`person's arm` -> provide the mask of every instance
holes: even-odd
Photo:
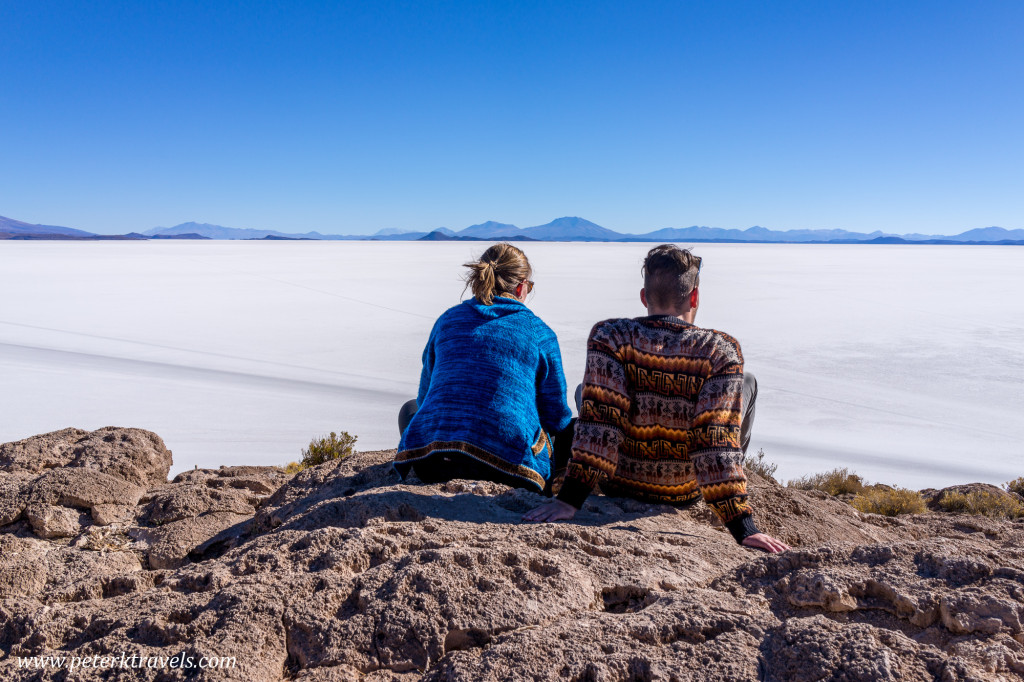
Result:
[[[752,510],[748,501],[746,476],[743,467],[743,455],[740,444],[740,430],[742,415],[743,361],[737,344],[734,357],[715,368],[714,373],[705,380],[699,392],[694,419],[694,439],[691,454],[699,487],[705,501],[725,525],[738,543],[742,544],[746,538],[760,533],[753,521]]]
[[[557,499],[579,510],[592,491],[603,479],[614,474],[618,463],[619,450],[624,438],[623,424],[627,422],[631,404],[625,371],[618,355],[617,346],[606,327],[600,323],[593,328],[589,340],[580,413],[575,427],[571,458],[564,481]]]
[[[536,398],[541,427],[550,435],[560,432],[569,425],[572,414],[567,404],[566,391],[566,384],[558,342],[554,332],[539,322],[539,358],[536,381]]]
[[[603,478],[613,474],[617,465],[620,445],[624,438],[622,423],[628,418],[630,402],[625,375],[615,344],[608,336],[601,322],[592,329],[588,342],[588,351],[583,386],[583,398],[574,432],[572,455],[564,481],[556,499],[542,505],[524,514],[523,521],[542,522],[572,519],[592,491]]]

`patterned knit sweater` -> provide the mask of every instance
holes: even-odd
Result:
[[[571,420],[559,347],[554,332],[518,300],[499,296],[488,306],[473,298],[444,312],[435,323],[423,354],[423,366],[417,399],[418,409],[402,436],[394,465],[404,477],[413,463],[439,452],[460,452],[542,490],[551,476],[551,447],[548,435],[565,429]]]
[[[629,319],[611,319],[596,324],[590,333],[583,389],[583,399],[573,441],[572,457],[558,498],[578,508],[598,484],[606,493],[650,502],[683,505],[696,501],[701,495],[738,541],[757,532],[748,502],[740,439],[742,411],[743,356],[737,340],[716,330],[700,328],[668,315]]]

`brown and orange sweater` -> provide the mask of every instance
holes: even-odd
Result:
[[[739,542],[758,531],[753,522],[748,500],[740,439],[742,412],[743,358],[738,341],[724,333],[694,326],[672,316],[654,316],[631,319],[611,319],[596,324],[590,333],[579,419],[575,426],[571,459],[557,498],[579,509],[595,486],[610,495],[629,497],[648,502],[687,505],[703,498]]]

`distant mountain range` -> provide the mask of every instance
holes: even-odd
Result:
[[[883,240],[887,243],[1004,243],[1024,240],[1024,229],[1008,230],[998,227],[972,229],[955,236],[915,234],[907,235],[890,234],[881,232],[861,233],[843,230],[797,230],[779,231],[757,226],[743,230],[698,226],[679,228],[665,228],[642,234],[619,233],[579,217],[562,217],[543,225],[521,228],[513,224],[491,221],[473,225],[457,231],[442,227],[429,232],[388,228],[371,235],[341,235],[316,232],[298,233],[232,228],[191,222],[169,228],[156,228],[143,233],[152,236],[193,233],[216,239],[257,239],[269,236],[314,239],[344,240],[429,241],[492,241],[497,240],[544,241],[670,242],[677,241],[781,243],[878,243]]]
[[[46,225],[35,225],[0,216],[0,233],[12,235],[37,235],[42,234],[61,235],[71,237],[89,237],[94,236],[93,233],[66,227]]]
[[[148,237],[159,237],[178,236],[188,234],[197,234],[207,238],[224,240],[241,239],[262,239],[268,237],[278,237],[298,239],[324,239],[328,237],[317,232],[297,233],[288,233],[271,230],[262,230],[246,228],[234,228],[204,223],[188,222],[173,227],[163,228],[158,227],[141,233]]]
[[[562,217],[543,225],[521,228],[512,224],[490,221],[470,226],[457,231],[442,227],[428,232],[389,228],[370,235],[350,235],[326,234],[315,231],[300,233],[219,226],[205,223],[189,222],[166,228],[160,227],[124,235],[101,235],[66,227],[30,224],[0,216],[0,239],[173,239],[286,240],[479,241],[513,240],[517,241],[658,242],[695,242],[889,244],[909,243],[926,244],[1001,244],[1024,245],[1024,229],[1007,230],[1001,227],[975,228],[957,235],[893,234],[880,232],[862,233],[843,230],[776,230],[755,226],[743,230],[701,226],[665,228],[642,234],[619,233],[579,217]]]

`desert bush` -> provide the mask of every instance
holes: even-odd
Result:
[[[343,459],[351,455],[358,437],[343,431],[338,434],[334,432],[325,437],[315,438],[310,442],[309,446],[302,451],[302,458],[300,462],[290,462],[282,469],[289,474],[295,474],[307,468],[333,460]]]
[[[1017,494],[1024,497],[1024,477],[1020,477],[1012,481],[1007,482],[1005,485],[1006,490]]]
[[[765,454],[763,449],[759,449],[757,454],[753,458],[747,457],[744,458],[744,467],[746,471],[755,473],[774,482],[778,483],[774,476],[778,465],[765,460]]]
[[[893,516],[924,513],[927,509],[923,498],[918,492],[900,488],[890,488],[880,486],[863,489],[850,503],[860,512]]]
[[[857,494],[864,490],[865,486],[863,478],[845,468],[837,468],[827,472],[808,475],[789,481],[786,486],[804,490],[820,490],[834,496],[845,494]]]
[[[974,491],[966,493],[952,491],[944,493],[938,502],[939,507],[945,511],[950,512],[974,514],[1000,518],[1017,518],[1024,517],[1024,504],[1011,496],[987,491]]]

